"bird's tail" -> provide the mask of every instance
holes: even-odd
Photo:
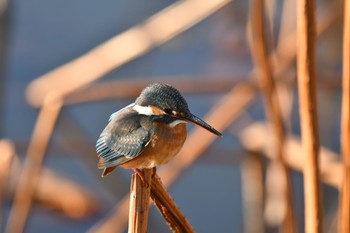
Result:
[[[101,177],[104,177],[110,174],[117,166],[111,166],[113,167],[108,167],[104,168],[103,173],[102,171]]]

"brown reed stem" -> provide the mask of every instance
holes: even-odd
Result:
[[[251,51],[256,68],[256,73],[265,102],[265,112],[270,123],[274,138],[274,142],[273,147],[275,148],[277,160],[281,165],[281,170],[285,185],[284,184],[285,189],[282,193],[286,194],[284,198],[287,206],[285,216],[283,219],[282,226],[283,232],[289,232],[293,233],[296,232],[296,227],[295,223],[291,188],[289,172],[285,162],[284,156],[285,134],[281,111],[280,109],[276,86],[271,66],[269,62],[267,43],[265,34],[266,30],[264,22],[265,22],[264,11],[264,0],[252,0],[250,10],[250,45]]]
[[[295,40],[297,32],[293,31],[280,36],[275,50],[270,54],[270,61],[272,58],[277,59],[277,67],[275,67],[275,77],[279,77],[284,74],[288,67],[294,62],[294,58],[296,55],[297,48],[296,45]],[[320,15],[316,30],[316,36],[319,37],[329,28],[334,24],[339,16],[335,11],[328,10]],[[281,27],[285,27],[282,24]],[[293,4],[295,4],[294,2],[293,0]],[[286,3],[287,5],[287,0]]]
[[[263,161],[262,157],[254,153],[249,153],[245,159],[241,167],[242,191],[243,205],[244,209],[243,214],[244,233],[263,233],[264,231],[263,211],[264,205],[264,201],[263,172],[264,174],[263,165]]]
[[[3,219],[4,213],[4,203],[5,203],[8,192],[8,185],[9,187],[8,181],[10,174],[12,162],[16,155],[16,154],[13,142],[7,139],[1,139],[0,142],[0,229],[2,229]]]
[[[239,135],[241,142],[247,151],[260,154],[272,160],[276,159],[274,155],[269,151],[262,153],[268,144],[268,140],[269,136],[267,133],[266,125],[262,123],[255,123],[250,126],[246,127]],[[320,147],[320,153],[319,157],[320,167],[320,175],[321,181],[325,184],[330,186],[339,190],[342,177],[342,172],[341,164],[339,161],[339,156],[335,153],[329,150],[324,147]],[[303,171],[306,159],[303,153],[302,144],[299,138],[291,135],[289,135],[286,139],[285,161],[289,168],[299,172]]]
[[[298,45],[297,64],[299,103],[303,152],[306,158],[304,168],[304,179],[305,213],[305,233],[317,233],[322,232],[322,223],[321,210],[320,195],[318,153],[319,155],[318,122],[316,92],[315,65],[315,0],[299,0],[297,3],[297,41]]]
[[[45,99],[44,103],[40,111],[28,149],[26,158],[15,193],[13,206],[10,214],[6,231],[8,233],[20,233],[24,231],[25,224],[32,204],[33,195],[38,183],[42,164],[47,147],[62,105],[62,101],[54,94],[49,94]]]
[[[70,179],[63,177],[55,172],[46,168],[43,168],[40,175],[38,184],[36,187],[33,199],[49,208],[59,211],[67,217],[74,219],[80,220],[85,218],[99,211],[99,203],[93,195],[92,196],[89,190],[88,190],[80,184]],[[21,169],[20,165],[17,169]]]
[[[343,82],[342,105],[341,128],[341,144],[343,167],[343,176],[341,188],[340,192],[339,215],[339,233],[346,233],[350,232],[350,1],[344,1],[344,15],[343,38]]]
[[[174,201],[163,185],[159,177],[157,175],[152,179],[151,186],[151,198],[161,214],[167,222],[169,226],[174,233],[184,233],[182,232],[190,233],[195,231],[191,225],[187,220]]]
[[[29,102],[35,106],[40,106],[45,96],[52,91],[57,91],[63,96],[76,90],[96,80],[101,78],[107,73],[146,53],[152,49],[162,44],[196,24],[230,2],[229,0],[213,0],[209,1],[195,0],[189,1],[178,1],[149,18],[143,22],[113,37],[81,56],[39,77],[29,84],[27,91],[27,97]]]
[[[150,199],[150,185],[143,183],[139,176],[135,172],[132,176],[130,191],[130,196],[129,219],[129,226],[128,233],[146,233],[148,224],[149,203]],[[152,173],[152,169],[143,169],[145,179],[149,182],[151,179]]]
[[[233,75],[221,76],[215,75],[213,76],[172,76],[150,77],[142,77],[123,79],[117,79],[112,81],[97,83],[88,87],[79,90],[67,95],[64,99],[65,105],[75,104],[79,104],[87,102],[98,101],[109,99],[134,97],[139,95],[143,88],[151,83],[158,82],[162,82],[166,79],[168,84],[176,87],[181,90],[181,93],[188,93],[195,94],[200,93],[227,92],[235,85],[241,80],[245,79],[245,77],[240,75],[237,76]],[[202,82],[197,82],[199,78]]]

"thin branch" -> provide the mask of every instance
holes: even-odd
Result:
[[[344,16],[343,39],[343,88],[342,105],[341,128],[341,141],[342,157],[344,168],[344,173],[340,196],[339,217],[340,224],[339,227],[339,233],[346,233],[350,232],[350,1],[344,1],[345,6],[344,9]]]
[[[39,181],[39,176],[42,164],[47,147],[62,105],[62,101],[54,94],[50,94],[46,98],[38,117],[27,153],[26,159],[14,197],[14,203],[10,214],[6,231],[8,233],[23,233],[25,225],[32,203],[33,195]]]
[[[260,123],[255,123],[250,126],[246,127],[239,135],[241,142],[245,148],[249,151],[261,154],[261,151],[264,151],[263,155],[272,160],[276,159],[274,155],[270,151],[266,151],[265,148],[269,143],[268,138],[269,138],[268,134],[267,125]],[[341,164],[338,159],[339,155],[321,146],[320,153],[320,177],[322,182],[335,188],[340,188],[342,177],[342,168]],[[302,152],[302,144],[299,138],[289,135],[286,139],[286,148],[285,159],[286,163],[290,169],[301,172],[303,171],[306,159],[306,158]]]
[[[243,214],[244,233],[263,233],[264,231],[263,211],[264,207],[264,198],[263,175],[263,162],[262,158],[258,156],[254,153],[249,153],[246,157],[243,162],[241,168],[242,192],[243,205],[244,209]]]
[[[3,218],[4,203],[6,199],[6,197],[8,193],[8,178],[10,177],[11,165],[13,160],[16,155],[14,145],[12,141],[6,139],[2,139],[1,141],[0,139],[0,228],[2,228]]]
[[[227,87],[231,87],[238,82],[233,80],[242,80],[242,77],[211,77],[204,78],[204,83],[196,81],[191,81],[189,77],[180,81],[179,82],[179,77],[169,78],[170,77],[153,79],[142,77],[135,80],[120,80],[108,82],[107,83],[95,84],[84,89],[79,89],[65,96],[65,104],[75,104],[84,102],[101,100],[124,97],[129,97],[137,95],[142,88],[146,85],[153,82],[166,79],[171,84],[178,87],[185,93],[188,88],[191,92],[227,90]],[[279,38],[279,42],[276,49],[272,51],[271,55],[269,57],[269,62],[275,61],[278,57],[278,64],[274,66],[275,70],[276,76],[280,76],[291,65],[294,60],[296,52],[295,41],[295,36],[296,32],[292,31],[290,34],[284,34]],[[338,15],[331,12],[325,12],[325,14],[321,14],[318,30],[318,36],[322,34],[334,22]],[[211,80],[215,80],[215,85],[211,85]],[[138,86],[135,86],[135,82],[137,82]],[[115,91],[117,87],[119,91]],[[191,83],[196,82],[195,85]],[[190,82],[187,85],[186,82]],[[192,88],[195,86],[195,90]],[[219,78],[220,81],[216,80]]]
[[[150,185],[143,183],[139,176],[135,172],[132,176],[130,191],[130,196],[129,219],[129,226],[128,233],[146,233],[148,224],[149,203],[150,199]],[[143,169],[144,176],[147,182],[151,180],[152,173],[152,169]]]
[[[272,51],[269,57],[270,62],[275,65],[274,68],[274,72],[276,77],[280,77],[283,73],[284,76],[286,70],[288,69],[295,59],[296,53],[296,49],[297,51],[295,40],[297,32],[292,30],[290,33],[282,34],[278,39],[277,47]],[[339,16],[339,14],[335,13],[337,11],[330,11],[328,10],[321,14],[320,15],[319,21],[317,25],[317,37],[321,36],[336,20]],[[277,60],[277,64],[275,64]]]
[[[277,160],[281,165],[280,174],[284,181],[284,185],[278,187],[286,189],[280,192],[284,194],[284,200],[286,203],[286,208],[285,217],[283,218],[282,225],[283,232],[289,232],[293,233],[297,231],[295,222],[292,197],[290,178],[289,172],[284,159],[285,132],[275,82],[273,76],[272,69],[268,59],[268,52],[264,22],[265,22],[264,13],[263,0],[252,0],[250,10],[250,33],[251,31],[250,42],[251,51],[256,68],[256,75],[260,84],[260,87],[264,96],[265,104],[265,113],[271,125],[271,128],[273,132],[274,140],[273,148],[275,148]]]
[[[299,0],[297,6],[297,44],[298,42],[297,65],[300,119],[301,121],[301,130],[304,156],[306,157],[304,169],[305,222],[305,233],[317,233],[322,232],[322,221],[320,197],[319,172],[318,156],[319,152],[318,120],[317,113],[316,87],[315,68],[315,0]]]
[[[47,168],[43,168],[39,175],[39,181],[35,189],[33,196],[34,201],[36,201],[49,208],[57,211],[68,217],[75,219],[82,219],[98,211],[98,203],[95,197],[85,188],[81,185],[67,178],[61,176],[55,172]],[[3,138],[0,142],[0,217],[2,213],[1,209],[4,201],[8,195],[12,195],[13,189],[8,190],[8,187],[14,187],[18,182],[20,177],[18,175],[23,168],[22,164],[16,155],[16,151],[13,142]]]
[[[75,219],[83,219],[97,212],[99,207],[98,202],[94,196],[84,187],[78,183],[61,176],[55,172],[46,168],[43,168],[39,178],[38,186],[37,184],[33,198],[37,201],[52,209],[59,211],[66,216]]]
[[[47,73],[33,81],[27,88],[27,96],[29,103],[37,107],[41,105],[45,96],[53,90],[64,96],[102,77],[107,73],[146,53],[155,47],[162,44],[176,36],[202,20],[230,2],[230,0],[191,0],[187,1],[179,1],[159,12],[140,24],[135,26],[103,43],[80,57]]]
[[[87,102],[98,101],[119,98],[137,97],[143,88],[151,83],[158,82],[164,82],[165,79],[167,83],[180,89],[182,93],[189,93],[193,94],[202,93],[228,92],[233,86],[239,82],[238,80],[244,80],[245,77],[239,76],[203,76],[199,77],[191,76],[186,77],[182,76],[175,76],[173,77],[149,77],[127,78],[114,80],[95,84],[67,95],[64,99],[65,105],[72,104],[79,104]]]
[[[187,220],[165,188],[161,182],[160,178],[156,175],[152,180],[151,185],[151,198],[161,214],[167,222],[172,231],[176,233],[184,233],[182,232],[190,233],[195,231],[191,225]]]

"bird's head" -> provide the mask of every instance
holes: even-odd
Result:
[[[211,126],[205,122],[201,119],[192,114],[189,109],[186,101],[183,97],[178,90],[171,86],[166,84],[155,83],[150,85],[143,90],[140,95],[136,100],[133,108],[140,114],[154,116],[156,120],[162,121],[167,123],[171,126],[175,126],[176,124],[185,122],[189,122],[202,127],[215,134],[215,135],[222,136],[222,134]]]

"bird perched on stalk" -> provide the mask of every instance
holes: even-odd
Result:
[[[135,102],[114,113],[110,116],[108,124],[101,134],[96,143],[96,150],[99,157],[98,168],[103,170],[102,177],[111,173],[116,167],[131,168],[138,174],[143,182],[146,183],[143,173],[140,169],[149,168],[153,168],[154,174],[156,167],[166,163],[176,155],[182,147],[186,139],[187,133],[185,122],[193,123],[204,128],[218,136],[222,136],[222,134],[211,126],[190,112],[186,101],[176,88],[166,84],[154,83],[145,88]]]

